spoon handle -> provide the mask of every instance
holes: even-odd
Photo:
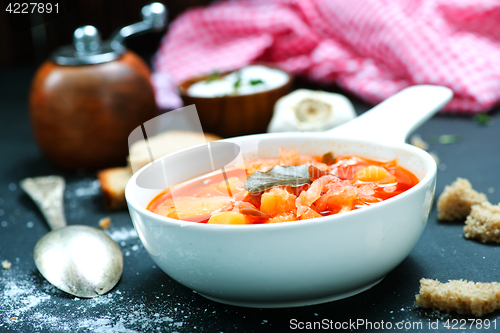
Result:
[[[63,208],[63,195],[65,184],[65,182],[63,178],[59,176],[42,176],[44,177],[28,178],[21,181],[20,186],[34,201],[44,216],[51,230],[55,230],[66,226],[66,221]]]
[[[328,132],[336,136],[361,140],[365,139],[373,142],[391,144],[404,143],[407,136],[431,117],[451,100],[453,94],[450,89],[442,86],[424,85],[418,85],[407,88],[392,96],[370,110],[351,121]]]

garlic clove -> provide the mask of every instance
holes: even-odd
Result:
[[[274,113],[268,128],[268,132],[312,131],[323,131],[331,129],[344,123],[356,117],[353,105],[345,96],[339,94],[321,91],[316,91],[304,89],[299,89],[279,99],[276,103],[274,109]]]

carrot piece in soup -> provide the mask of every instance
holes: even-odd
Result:
[[[355,177],[357,179],[364,182],[374,182],[379,181],[389,176],[390,174],[387,170],[381,167],[371,165],[361,169],[356,172]]]
[[[279,223],[284,222],[295,221],[296,219],[296,217],[294,213],[292,212],[287,212],[289,213],[284,213],[276,215],[276,216],[269,219],[267,223]]]
[[[168,217],[190,221],[203,221],[209,219],[214,212],[225,209],[232,205],[231,198],[224,196],[215,196],[211,197],[177,197],[174,202],[172,198],[166,199],[150,210],[155,213]]]
[[[281,187],[272,187],[269,192],[262,193],[261,199],[261,203],[260,210],[265,213],[273,217],[279,214],[284,213],[296,210],[295,205],[296,196],[288,192],[285,188]]]
[[[322,217],[322,215],[318,213],[311,208],[308,207],[307,209],[300,217],[301,220],[314,218],[321,217]]]
[[[388,176],[382,179],[379,183],[380,184],[394,184],[398,182],[398,180],[396,176],[389,174]]]
[[[251,221],[244,215],[240,213],[234,212],[220,212],[222,213],[217,213],[215,214],[211,217],[210,218],[207,223],[210,224],[251,224]]]

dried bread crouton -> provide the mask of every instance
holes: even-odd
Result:
[[[110,225],[111,221],[111,218],[109,217],[105,217],[101,219],[100,218],[98,225],[99,223],[99,227],[103,229],[108,229]]]
[[[493,205],[489,202],[485,202],[478,205],[473,205],[470,213],[466,220],[466,224],[464,227],[465,237],[470,239],[471,238],[478,239],[482,242],[493,242],[500,243],[500,205]]]
[[[126,207],[125,192],[125,188],[128,181],[132,175],[131,169],[127,167],[117,167],[98,171],[97,177],[100,182],[104,204],[107,210],[114,210]]]
[[[490,283],[483,283],[464,280],[450,280],[446,283],[441,283],[436,280],[422,278],[420,281],[420,292],[416,296],[416,305],[428,308],[437,308],[441,310],[449,312],[454,311],[460,314],[471,314],[479,317],[500,308],[500,283],[496,282]]]
[[[440,196],[437,203],[438,215],[438,219],[443,220],[448,220],[465,219],[469,214],[471,210],[471,205],[478,204],[488,201],[486,195],[478,192],[473,189],[468,179],[458,178],[450,185],[446,186],[443,192]]]

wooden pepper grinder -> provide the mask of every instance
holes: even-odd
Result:
[[[123,42],[128,36],[151,30],[162,30],[166,24],[166,9],[161,3],[153,3],[142,8],[143,21],[123,28],[108,42],[101,43],[98,31],[93,26],[87,26],[77,29],[74,34],[74,46],[65,46],[57,51],[40,67],[33,80],[30,95],[30,113],[34,137],[45,156],[56,165],[65,169],[95,169],[124,164],[128,153],[128,137],[132,130],[146,121],[158,115],[158,108],[156,104],[148,66],[135,54],[123,46]]]

